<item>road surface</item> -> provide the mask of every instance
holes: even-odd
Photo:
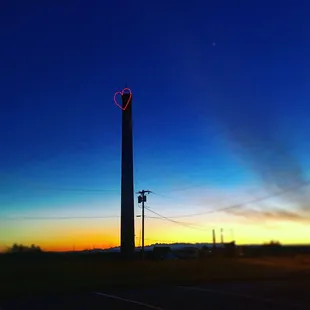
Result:
[[[66,310],[73,309],[77,310],[110,309],[124,309],[145,310],[149,309],[166,310],[183,309],[198,310],[203,309],[222,310],[246,309],[256,310],[269,309],[273,310],[298,309],[303,310],[310,309],[310,301],[309,296],[292,296],[276,294],[277,288],[275,283],[271,289],[270,283],[222,283],[199,286],[171,287],[163,287],[139,289],[128,289],[100,290],[70,295],[37,297],[0,301],[0,310],[24,310],[29,309],[34,310],[38,309],[51,310]]]

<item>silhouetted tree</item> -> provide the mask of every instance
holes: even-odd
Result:
[[[281,243],[278,241],[272,240],[268,243],[263,244],[263,250],[264,254],[271,255],[278,255],[282,253],[283,252],[282,249],[283,249]]]
[[[264,243],[263,246],[268,247],[277,248],[282,246],[280,242],[275,240],[272,240],[268,243]]]
[[[40,247],[33,244],[29,247],[24,245],[15,243],[10,247],[7,250],[8,253],[37,253],[42,252],[41,248]]]

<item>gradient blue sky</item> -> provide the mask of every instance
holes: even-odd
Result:
[[[114,92],[128,86],[133,90],[133,99],[135,177],[135,190],[146,188],[168,197],[151,196],[148,203],[158,212],[169,216],[199,212],[221,206],[220,199],[228,192],[227,206],[237,197],[238,202],[250,199],[246,191],[251,185],[260,190],[261,181],[255,170],[251,170],[247,156],[241,156],[229,134],[231,128],[250,134],[253,139],[272,135],[278,137],[294,154],[306,177],[309,173],[310,71],[310,5],[305,1],[242,1],[168,1],[163,2],[135,1],[4,1],[0,3],[0,66],[1,102],[0,125],[0,221],[1,231],[0,246],[14,242],[40,242],[56,249],[55,237],[60,232],[63,239],[68,231],[84,230],[84,236],[95,225],[93,220],[81,219],[79,224],[54,220],[8,220],[8,217],[39,216],[74,216],[119,215],[121,112],[113,103]],[[96,244],[103,244],[100,228],[105,227],[110,233],[111,245],[118,242],[118,219],[97,223]],[[211,224],[207,218],[202,221],[212,226],[227,220],[227,227],[253,224],[250,220],[221,213]],[[169,234],[168,226],[165,234],[170,241],[178,232]],[[46,236],[42,239],[34,238],[43,231],[46,226]],[[257,235],[270,228],[258,227]],[[248,242],[263,240],[253,238],[243,239]],[[94,193],[93,188],[107,190]],[[69,240],[63,247],[72,246]],[[294,241],[280,235],[280,239]],[[148,231],[154,237],[156,232]]]

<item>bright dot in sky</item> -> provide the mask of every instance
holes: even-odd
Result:
[[[212,44],[213,47],[217,45],[216,44],[214,41]]]

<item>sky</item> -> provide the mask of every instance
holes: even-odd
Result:
[[[0,250],[14,243],[36,244],[47,250],[62,250],[117,246],[119,242],[120,208],[121,111],[113,102],[114,93],[130,86],[133,94],[134,170],[135,191],[148,189],[154,192],[147,197],[146,243],[163,242],[211,242],[212,230],[223,228],[225,241],[235,240],[239,243],[261,243],[274,239],[284,243],[310,243],[309,169],[310,83],[310,23],[309,16],[310,4],[306,1],[256,1],[145,1],[19,1],[3,0],[0,5],[0,102]],[[140,218],[136,218],[136,245],[141,243]],[[136,216],[142,211],[136,202]]]

